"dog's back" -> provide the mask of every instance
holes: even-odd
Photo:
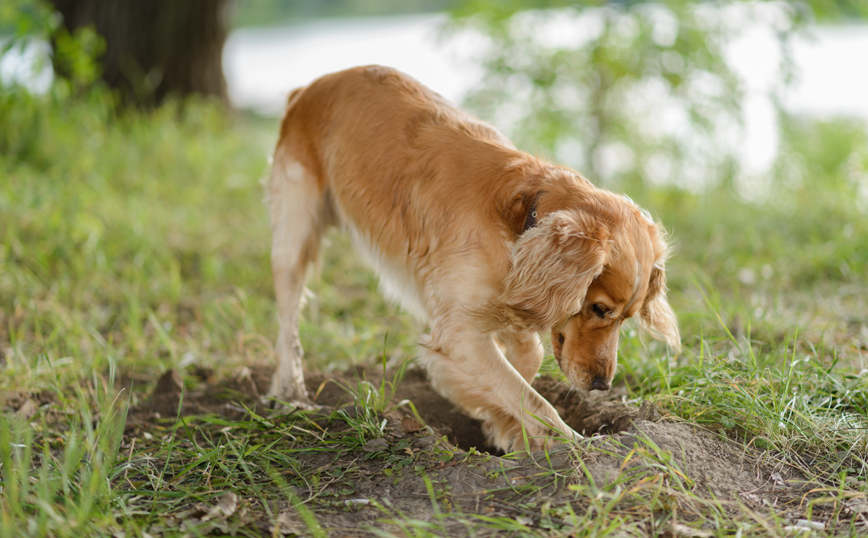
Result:
[[[529,175],[526,169],[513,167],[521,155],[500,132],[457,109],[413,79],[393,69],[371,65],[324,76],[292,96],[283,121],[274,165],[279,169],[301,165],[314,180],[321,198],[327,201],[323,218],[346,229],[385,282],[385,293],[424,320],[430,317],[421,294],[419,272],[433,256],[444,262],[459,256],[465,259],[472,252],[501,247],[502,252],[472,262],[487,265],[484,270],[497,285],[505,270],[513,223],[503,219],[513,201],[515,186]]]

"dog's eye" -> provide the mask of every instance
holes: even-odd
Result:
[[[563,333],[560,333],[558,336],[558,340],[560,345],[563,345],[565,341],[565,337]]]
[[[600,318],[604,318],[608,315],[609,311],[605,306],[598,303],[592,306],[592,310],[595,315]]]

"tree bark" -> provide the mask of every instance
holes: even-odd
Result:
[[[222,68],[222,50],[227,36],[229,0],[50,0],[63,18],[63,26],[71,34],[83,26],[91,25],[105,41],[105,50],[101,58],[102,78],[108,86],[117,90],[125,103],[149,106],[157,105],[170,96],[184,97],[193,94],[215,97],[228,104],[226,84]],[[54,66],[59,76],[64,76],[63,67]]]

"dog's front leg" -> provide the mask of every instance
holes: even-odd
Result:
[[[541,366],[544,356],[544,349],[538,333],[517,333],[509,331],[499,331],[496,336],[497,340],[503,344],[506,357],[513,366],[526,381],[531,384]]]
[[[551,446],[554,438],[578,439],[582,437],[565,424],[552,406],[534,390],[497,347],[491,335],[471,330],[445,331],[434,329],[433,334],[441,336],[423,343],[421,358],[428,371],[435,389],[474,417],[482,419],[488,440],[496,447],[507,452],[524,448],[536,450]]]

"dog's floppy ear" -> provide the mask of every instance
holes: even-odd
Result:
[[[677,319],[675,314],[668,302],[666,296],[665,257],[665,244],[660,237],[661,252],[651,271],[648,290],[645,301],[639,313],[639,317],[643,325],[655,338],[665,341],[675,353],[680,351],[681,345]]]
[[[505,322],[531,330],[541,331],[551,327],[568,315],[573,315],[580,310],[589,286],[594,279],[601,274],[611,248],[608,228],[588,214],[578,210],[561,210],[553,213],[540,220],[536,227],[526,230],[515,243],[512,253],[510,269],[504,281],[504,288],[500,298],[501,319]]]

